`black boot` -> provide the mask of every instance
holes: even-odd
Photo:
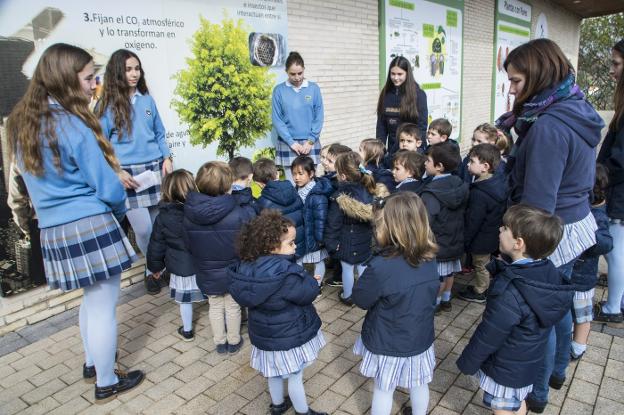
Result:
[[[108,402],[116,397],[120,393],[130,390],[139,385],[143,381],[144,377],[143,371],[139,370],[132,371],[127,373],[117,370],[115,372],[119,381],[113,385],[100,387],[96,385],[95,390],[95,403],[102,404]]]
[[[275,405],[271,402],[270,409],[270,414],[273,415],[281,415],[285,413],[291,408],[292,404],[289,398],[290,397],[286,397],[283,403],[279,405]]]

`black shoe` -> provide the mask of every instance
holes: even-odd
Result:
[[[354,304],[351,297],[345,298],[343,296],[343,292],[340,292],[339,294],[339,298],[340,302],[350,307],[354,305]]]
[[[270,414],[273,415],[281,415],[287,412],[292,406],[292,404],[289,397],[286,397],[283,403],[279,405],[270,404]]]
[[[226,343],[222,344],[220,344],[216,345],[216,350],[218,354],[227,354],[228,350],[228,344]]]
[[[486,297],[485,293],[477,293],[473,286],[467,286],[465,289],[459,292],[458,297],[466,301],[478,303],[486,303]]]
[[[535,413],[543,413],[544,410],[547,405],[547,402],[538,401],[534,399],[529,396],[527,396],[525,400],[527,407],[528,410]]]
[[[238,352],[242,347],[243,343],[243,339],[242,336],[238,344],[233,344],[235,345],[229,344],[227,346],[227,350],[229,354],[234,354]]]
[[[92,384],[96,382],[96,371],[95,366],[87,366],[85,362],[83,365],[83,378],[86,383]],[[115,362],[117,362],[118,358],[118,352],[116,352],[115,357]]]
[[[571,350],[570,355],[570,361],[576,361],[581,359],[585,353],[586,352],[582,352],[579,356],[575,355]]]
[[[160,282],[151,275],[147,276],[146,275],[145,282],[146,289],[148,294],[155,295],[159,294],[161,290]]]
[[[566,379],[564,375],[563,379],[554,375],[551,375],[549,379],[549,386],[554,389],[559,390],[561,389]]]
[[[326,282],[326,285],[333,287],[342,287],[343,284],[342,281],[337,280],[333,279],[330,279],[330,280]]]
[[[452,310],[452,306],[451,301],[441,301],[441,303],[439,305],[440,311],[447,312],[453,311]]]
[[[328,415],[328,413],[324,412],[319,412],[310,408],[309,407],[308,412],[304,413],[295,412],[296,415]]]
[[[140,370],[135,370],[127,373],[117,370],[115,372],[119,380],[116,384],[108,386],[100,387],[96,385],[95,390],[95,402],[99,404],[105,403],[113,399],[119,394],[134,388],[142,382],[144,378],[144,373]]]
[[[623,313],[607,313],[603,312],[601,303],[594,305],[593,314],[594,314],[593,319],[595,321],[607,323],[622,323],[624,320]]]
[[[194,340],[194,331],[192,330],[188,331],[184,331],[184,327],[182,325],[177,331],[178,335],[182,338],[183,341],[190,342]]]
[[[411,406],[404,406],[401,411],[401,415],[412,415],[412,410]]]

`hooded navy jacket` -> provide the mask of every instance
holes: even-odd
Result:
[[[386,256],[382,253],[371,257],[364,272],[357,281],[353,289],[352,299],[356,305],[367,311],[361,332],[362,341],[368,350],[375,354],[403,357],[414,356],[426,351],[434,341],[434,318],[436,298],[440,284],[436,261],[423,262],[416,267],[411,266],[402,256]]]
[[[301,346],[315,337],[321,326],[321,321],[312,303],[320,292],[318,282],[300,266],[293,262],[295,257],[286,255],[269,255],[258,258],[255,262],[242,262],[230,267],[228,271],[231,278],[229,290],[232,296],[241,306],[248,307],[248,330],[251,344],[264,351],[282,351]]]
[[[236,190],[232,190],[231,194],[234,196],[237,201],[237,204],[244,207],[252,207],[255,211],[257,210],[256,205],[256,201],[252,194],[252,191],[250,187],[247,187],[242,189]]]
[[[184,221],[185,239],[186,245],[194,260],[197,284],[204,295],[222,295],[228,292],[228,278],[226,267],[237,261],[236,240],[241,227],[255,217],[255,211],[249,206],[241,206],[234,196],[227,194],[213,197],[199,192],[190,192],[187,198],[184,211],[185,215]]]
[[[465,252],[476,254],[491,254],[498,250],[499,243],[499,229],[502,224],[502,219],[507,206],[506,202],[507,198],[506,184],[506,180],[504,176],[498,173],[485,180],[476,181],[470,185],[470,191],[465,216],[464,238]]]
[[[605,205],[602,206],[592,207],[591,211],[596,221],[598,228],[595,233],[596,237],[596,244],[585,251],[577,260],[574,265],[571,278],[571,282],[575,287],[576,291],[587,291],[595,287],[597,280],[599,257],[608,253],[613,249],[613,241],[609,231],[609,219],[607,216]]]
[[[394,177],[391,171],[383,166],[377,166],[370,162],[366,167],[367,170],[371,171],[375,183],[379,183],[385,185],[389,192],[393,192],[396,184],[394,180]]]
[[[376,137],[382,141],[386,146],[388,153],[394,154],[399,148],[398,137],[395,136],[399,126],[404,122],[415,123],[418,127],[421,139],[424,141],[427,136],[428,115],[427,98],[425,91],[417,86],[417,106],[418,118],[415,120],[402,120],[399,113],[401,97],[401,88],[394,87],[385,93],[382,110],[382,114],[378,115],[376,129]]]
[[[602,145],[597,161],[603,164],[608,168],[609,174],[609,186],[607,196],[607,212],[610,217],[624,220],[624,116],[615,129],[610,129]]]
[[[515,147],[515,156],[511,158],[510,189],[510,199],[513,204],[521,203],[540,208],[560,216],[566,224],[577,222],[590,214],[590,193],[593,189],[595,177],[595,149],[600,141],[601,133],[604,123],[592,106],[583,99],[569,99],[552,104],[542,113],[525,134],[520,136]]]
[[[152,272],[158,272],[165,268],[172,273],[179,276],[190,276],[196,274],[193,259],[184,242],[184,229],[183,225],[184,215],[184,204],[180,203],[171,203],[161,202],[159,205],[159,213],[156,217],[151,234],[146,257],[147,268]]]
[[[316,178],[316,184],[310,191],[305,200],[303,214],[304,214],[305,242],[305,246],[304,253],[309,253],[317,251],[323,246],[324,232],[325,224],[327,220],[329,197],[334,191],[334,190],[328,178]]]
[[[434,178],[425,182],[421,194],[422,201],[427,209],[431,228],[436,238],[439,250],[437,256],[437,261],[448,261],[460,258],[464,252],[464,216],[468,195],[468,185],[458,176],[451,175],[437,179]]]
[[[564,282],[560,273],[548,259],[522,264],[508,264],[496,259],[488,265],[488,269],[494,277],[488,292],[486,307],[481,322],[457,361],[457,365],[461,372],[468,375],[473,375],[480,369],[500,385],[515,388],[527,386],[534,383],[544,358],[548,337],[553,325],[559,322],[570,309],[574,295],[574,287]]]
[[[296,256],[301,258],[305,253],[305,240],[303,210],[303,204],[296,190],[290,181],[284,180],[285,181],[275,180],[267,183],[263,189],[259,198],[257,199],[256,208],[258,214],[265,209],[277,209],[286,217],[294,222],[296,233]]]

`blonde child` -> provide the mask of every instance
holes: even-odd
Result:
[[[363,161],[362,163],[365,168],[371,172],[375,182],[385,185],[388,191],[393,191],[395,187],[394,179],[391,171],[385,167],[383,162],[386,151],[385,147],[381,140],[377,139],[364,139],[360,144],[358,153]]]
[[[501,161],[495,171],[497,174],[504,173],[506,164],[506,156],[510,149],[510,142],[505,134],[494,126],[488,123],[484,123],[476,127],[473,133],[472,140],[472,147],[481,144],[491,144],[496,146],[500,152],[501,156]],[[468,168],[468,164],[470,160],[467,155],[462,161],[458,171],[458,174],[465,182],[470,183],[475,179],[475,175],[471,174]]]

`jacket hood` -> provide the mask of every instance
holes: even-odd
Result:
[[[488,270],[496,276],[497,282],[490,291],[490,295],[498,295],[506,289],[508,284],[513,284],[528,305],[537,317],[540,326],[547,328],[559,322],[570,309],[574,295],[574,286],[564,281],[559,271],[550,264],[548,260],[542,260],[526,264],[511,265],[499,260],[495,260],[488,265]],[[540,281],[534,278],[540,276]]]
[[[232,194],[236,200],[239,205],[243,205],[250,204],[254,201],[252,191],[250,187],[246,187],[246,188],[238,190],[232,191]]]
[[[454,175],[453,175],[440,179],[431,181],[422,192],[431,192],[441,204],[452,210],[458,209],[461,205],[466,203],[469,191],[468,192],[469,186],[462,179]]]
[[[209,225],[214,224],[220,221],[232,211],[236,205],[236,200],[232,195],[228,194],[217,196],[211,196],[196,192],[190,192],[187,198],[184,210],[186,217],[194,223],[202,225]]]
[[[473,182],[471,186],[489,195],[493,199],[498,202],[502,203],[507,200],[507,188],[506,179],[504,175],[500,173],[495,173],[492,177],[486,180]]]
[[[602,137],[601,132],[604,125],[603,121],[591,105],[585,99],[569,99],[557,103],[548,108],[548,110],[544,113],[557,118],[574,131],[592,148],[596,147],[599,143]]]
[[[281,206],[289,206],[295,203],[299,197],[298,193],[289,181],[283,181],[275,180],[267,183],[262,192],[262,197],[263,197]]]
[[[316,178],[316,184],[311,190],[308,196],[313,195],[322,195],[328,197],[334,192],[334,190],[331,184],[330,180],[324,177],[319,177],[321,178]]]
[[[371,195],[360,183],[342,182],[338,187],[336,201],[344,214],[352,218],[362,221],[373,221],[372,203],[374,198],[382,198],[388,196],[389,192],[384,184],[376,184],[375,194]]]
[[[283,282],[286,276],[289,275],[289,270],[294,267],[293,272],[297,272],[297,267],[294,261],[294,256],[290,255],[270,255],[261,257],[253,262],[248,262],[242,261],[228,268],[228,273],[231,279],[230,284],[232,290],[237,292],[236,298],[240,305],[247,307],[255,307],[263,303],[283,286]]]

